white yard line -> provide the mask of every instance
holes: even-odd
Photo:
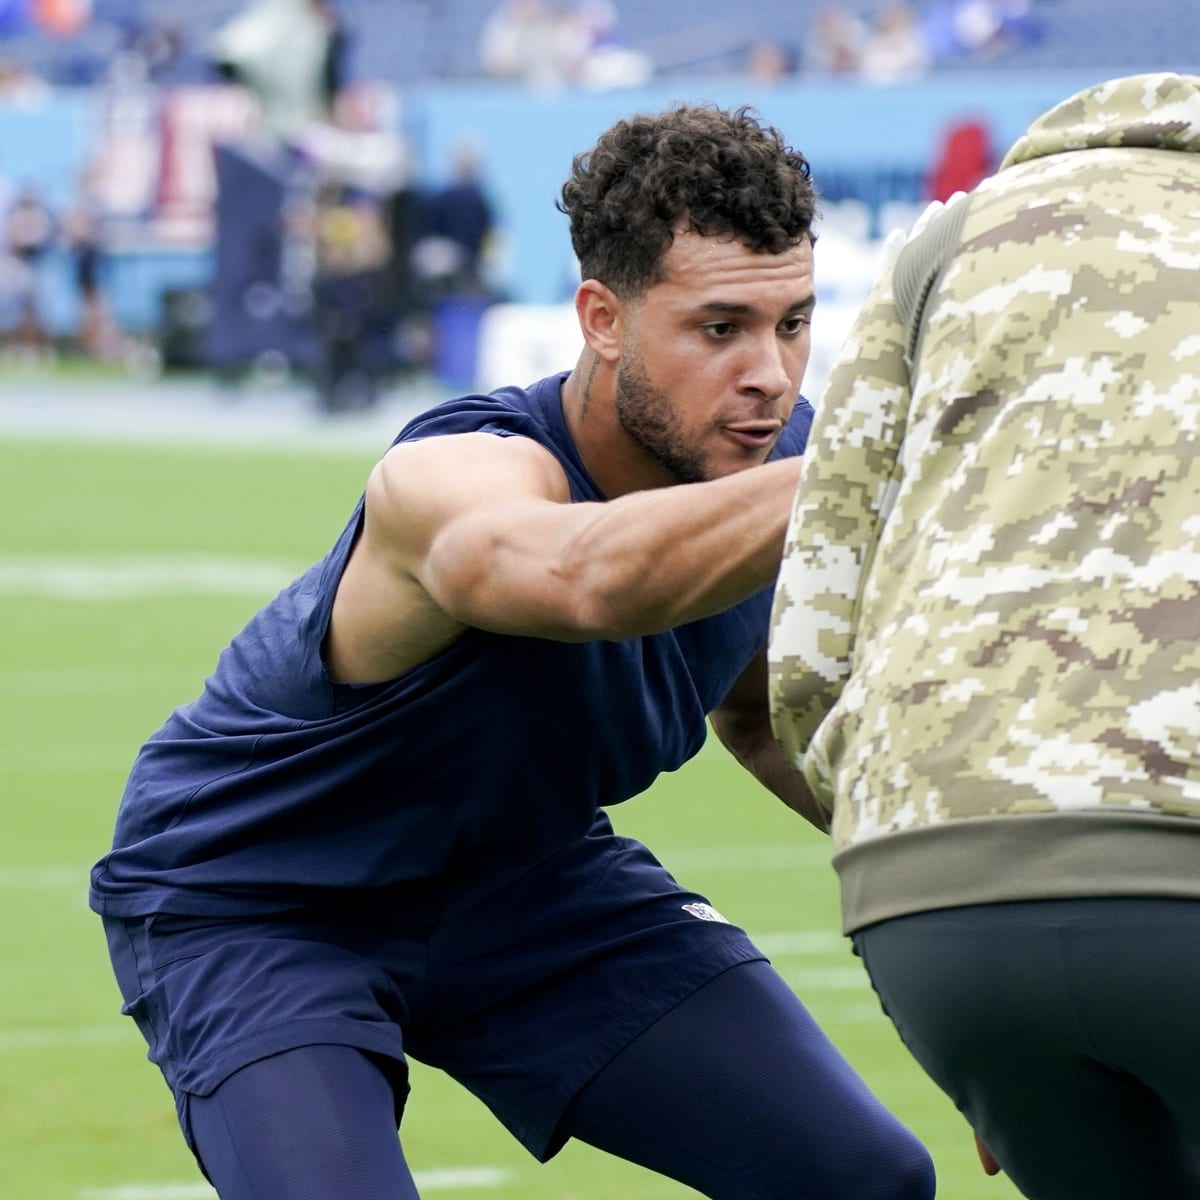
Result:
[[[758,947],[773,958],[796,957],[827,954],[842,956],[851,952],[847,938],[836,930],[803,930],[762,933],[751,932],[751,936]]]
[[[205,1183],[135,1183],[102,1188],[84,1188],[78,1194],[81,1200],[216,1200],[217,1193]]]
[[[414,1179],[419,1190],[442,1190],[456,1188],[486,1188],[502,1186],[513,1178],[514,1172],[506,1169],[483,1166],[455,1168],[437,1168],[413,1171]]]
[[[74,866],[61,864],[40,865],[22,864],[0,864],[0,889],[35,890],[87,890],[90,864]]]
[[[853,1002],[840,998],[836,999],[836,1007],[831,1007],[831,1001],[825,999],[820,1012],[822,1025],[827,1026],[835,1021],[839,1025],[858,1025],[879,1024],[888,1025],[889,1022],[873,992],[867,992],[871,998]],[[806,993],[797,990],[802,1001],[806,1000]]]
[[[69,1028],[40,1028],[0,1030],[0,1053],[23,1051],[35,1051],[63,1047],[84,1047],[108,1045],[126,1041],[135,1041],[139,1036],[132,1021],[115,1020],[110,1024]]]
[[[174,595],[270,596],[293,580],[308,564],[216,557],[165,555],[161,556],[72,557],[28,556],[0,558],[0,597],[35,597],[89,601],[110,601]]]
[[[870,991],[870,981],[862,965],[852,965],[817,968],[808,967],[796,968],[780,967],[780,973],[789,985],[802,997],[811,992],[852,991]]]

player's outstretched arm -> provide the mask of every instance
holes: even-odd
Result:
[[[570,502],[568,483],[557,460],[533,439],[470,433],[398,444],[375,467],[368,485],[363,530],[339,589],[326,652],[336,679],[387,679],[454,639],[466,627],[567,641],[625,638],[658,632],[720,611],[774,582],[800,466],[798,457],[767,464],[716,480],[637,492],[606,502]]]
[[[439,607],[462,623],[499,632],[567,640],[618,639],[657,632],[722,610],[774,581],[799,468],[798,460],[770,464],[714,481],[637,492],[608,502],[570,503],[561,469],[547,451],[528,439],[467,435],[423,445],[418,466],[416,452],[389,455],[367,502],[377,506],[378,531],[387,541],[402,533],[417,508],[423,535],[406,563]]]

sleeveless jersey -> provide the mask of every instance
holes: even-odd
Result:
[[[363,686],[335,685],[323,667],[322,646],[337,586],[362,521],[362,499],[330,552],[258,612],[225,649],[198,699],[176,710],[142,748],[132,769],[118,813],[113,848],[92,870],[91,905],[102,914],[127,917],[158,913],[233,915],[262,913],[311,904],[427,895],[435,903],[515,875],[586,833],[599,809],[633,797],[696,754],[707,736],[706,718],[766,639],[772,589],[766,589],[725,612],[651,637],[572,644],[470,629],[446,649],[391,681]],[[534,385],[451,400],[412,420],[395,441],[475,431],[532,438],[552,451],[568,475],[573,501],[604,500],[584,468],[565,425],[558,374]],[[813,412],[802,398],[772,457],[801,453]]]

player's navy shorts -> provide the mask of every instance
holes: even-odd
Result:
[[[740,928],[721,920],[700,895],[683,890],[641,843],[615,835],[602,813],[588,836],[467,907],[442,912],[373,911],[333,916],[313,908],[244,919],[173,916],[105,920],[114,967],[126,1004],[176,1097],[181,1124],[190,1145],[188,1094],[207,1095],[237,1069],[271,1054],[318,1042],[349,1045],[393,1061],[398,1121],[407,1091],[405,1055],[445,1071],[477,1095],[532,1154],[545,1161],[563,1146],[558,1123],[576,1093],[643,1030],[705,983],[733,965],[764,957]]]

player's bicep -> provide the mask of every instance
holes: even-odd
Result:
[[[507,632],[528,632],[531,619],[560,603],[552,558],[572,509],[567,481],[559,464],[543,447],[528,438],[465,434],[399,444],[377,466],[368,489],[364,538],[395,573],[410,575],[445,613],[461,623]]]

